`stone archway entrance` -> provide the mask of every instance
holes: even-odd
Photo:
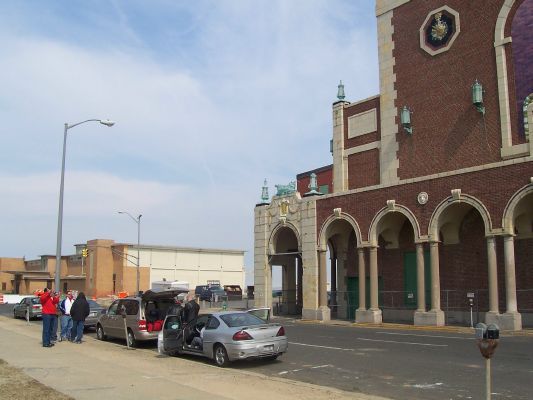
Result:
[[[302,309],[302,281],[303,273],[301,253],[299,250],[299,242],[294,230],[287,226],[278,228],[272,237],[269,248],[268,261],[271,276],[272,288],[272,309],[275,315],[301,315]],[[277,274],[279,280],[275,279],[276,275],[272,272],[277,268],[281,269],[281,274]]]

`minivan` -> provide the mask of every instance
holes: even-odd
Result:
[[[129,347],[136,347],[138,341],[155,341],[161,328],[169,307],[173,305],[177,296],[188,291],[179,289],[177,290],[149,290],[145,292],[139,297],[128,297],[115,300],[108,308],[98,319],[96,326],[96,331],[97,339],[101,340],[105,340],[109,337],[122,339],[126,339]],[[124,324],[124,319],[126,322],[126,327]]]

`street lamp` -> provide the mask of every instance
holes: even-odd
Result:
[[[64,137],[63,146],[62,163],[61,176],[60,191],[59,202],[58,221],[57,234],[56,255],[55,278],[55,289],[58,293],[60,290],[60,281],[61,259],[62,233],[63,205],[64,184],[65,162],[67,135],[68,130],[82,124],[89,122],[98,122],[109,127],[113,126],[115,122],[109,120],[89,119],[84,121],[69,125],[68,123],[64,123]]]
[[[137,264],[136,285],[136,294],[139,294],[140,290],[140,286],[139,288],[140,282],[140,222],[142,215],[143,214],[139,214],[136,218],[132,216],[129,212],[123,211],[118,211],[119,214],[125,214],[129,216],[137,225]]]

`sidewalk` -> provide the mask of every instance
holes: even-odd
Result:
[[[31,377],[56,390],[80,400],[109,399],[156,399],[213,400],[253,398],[257,400],[308,400],[334,399],[343,400],[387,400],[379,397],[341,391],[335,389],[278,378],[241,370],[237,368],[222,369],[201,360],[162,356],[149,349],[129,350],[121,344],[110,342],[102,342],[90,337],[84,336],[84,343],[77,345],[67,342],[58,343],[52,348],[42,348],[41,343],[41,326],[0,316],[0,358],[13,366],[20,368]]]

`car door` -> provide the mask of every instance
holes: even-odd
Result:
[[[119,300],[115,300],[109,307],[106,314],[102,315],[99,321],[103,328],[106,335],[114,337],[117,337],[118,333],[117,328],[117,321],[119,317],[122,318],[118,314],[118,308]]]
[[[172,354],[180,351],[183,347],[183,328],[181,318],[175,315],[169,315],[164,319],[163,330],[163,347],[165,352]]]
[[[25,303],[25,299],[23,299],[18,303],[16,304],[14,308],[14,312],[17,317],[21,317],[24,316],[23,309]]]
[[[220,340],[219,330],[220,322],[217,317],[212,315],[208,315],[208,318],[206,322],[205,329],[203,335],[203,352],[207,357],[212,358],[213,352],[213,347],[214,343]]]

